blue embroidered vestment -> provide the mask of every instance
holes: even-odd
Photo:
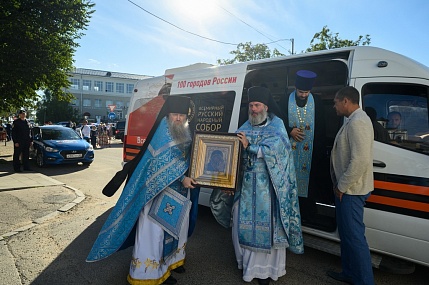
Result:
[[[124,242],[130,233],[138,218],[140,212],[146,204],[154,198],[163,190],[168,186],[173,187],[175,181],[179,179],[187,171],[189,164],[189,158],[188,154],[190,146],[190,141],[179,145],[173,140],[167,126],[167,119],[163,118],[150,143],[147,150],[138,164],[124,188],[120,198],[107,219],[100,232],[87,258],[88,262],[98,261],[109,256],[118,250]],[[187,191],[185,188],[181,191]]]
[[[254,251],[270,252],[271,248],[288,248],[295,253],[304,253],[303,242],[294,166],[290,143],[282,120],[275,116],[270,116],[266,125],[261,127],[251,125],[248,120],[237,132],[244,132],[251,145],[243,155],[243,168],[244,174],[242,184],[234,198],[239,201],[239,241],[241,246]],[[263,157],[258,158],[257,153],[260,148]]]
[[[299,107],[296,103],[296,90],[289,95],[288,110],[288,115],[289,127],[294,128],[300,128],[305,135],[303,140],[300,142],[295,141],[291,136],[292,151],[294,158],[298,190],[298,195],[301,197],[308,197],[308,189],[311,166],[313,149],[315,117],[315,108],[314,99],[311,93],[309,94],[306,105],[303,107]]]

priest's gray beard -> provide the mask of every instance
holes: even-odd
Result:
[[[189,129],[189,125],[186,120],[183,124],[176,124],[174,121],[168,120],[168,127],[174,141],[180,144],[186,142],[191,141],[191,135]]]
[[[256,116],[252,116],[252,112],[249,108],[249,121],[253,126],[261,124],[261,123],[267,119],[267,115],[269,113],[265,110],[264,110]]]

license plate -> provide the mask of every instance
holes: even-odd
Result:
[[[67,153],[66,158],[78,158],[82,157],[82,154],[68,154]]]

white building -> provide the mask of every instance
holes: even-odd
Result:
[[[140,75],[88,69],[80,68],[76,68],[70,75],[69,79],[71,84],[69,89],[64,90],[72,94],[76,97],[70,104],[77,110],[81,117],[96,121],[115,121],[125,119],[129,105],[130,98],[133,92],[134,85],[138,80],[152,77],[153,76]]]

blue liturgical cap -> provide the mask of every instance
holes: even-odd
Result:
[[[296,74],[295,87],[300,90],[307,91],[311,90],[315,81],[317,74],[311,71],[307,70],[298,70]]]

